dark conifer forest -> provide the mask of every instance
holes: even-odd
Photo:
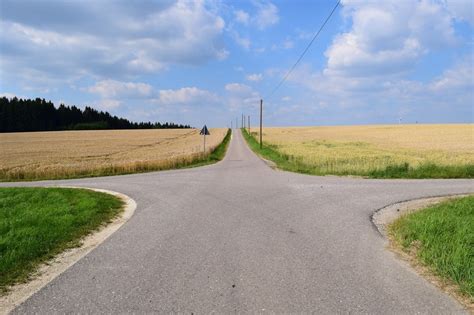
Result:
[[[154,122],[132,122],[126,119],[113,116],[107,112],[97,110],[87,106],[83,110],[75,106],[68,106],[61,104],[57,109],[51,101],[46,101],[40,98],[32,99],[23,99],[2,97],[0,100],[0,132],[50,131],[69,130],[89,130],[112,129],[160,129],[183,128],[192,128],[188,125],[184,125],[166,122],[167,123]]]

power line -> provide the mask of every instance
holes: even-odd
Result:
[[[289,70],[279,83],[277,85],[267,97],[271,97],[281,86],[286,80],[299,63],[307,52],[311,46],[323,29],[332,16],[335,11],[339,5],[341,1],[342,0],[338,0],[336,4],[324,22],[319,29],[315,34],[300,56],[294,64]]]

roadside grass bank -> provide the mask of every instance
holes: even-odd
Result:
[[[227,151],[228,146],[230,142],[232,131],[233,130],[229,129],[228,130],[224,138],[220,144],[213,148],[207,153],[203,157],[201,160],[197,160],[192,163],[192,164],[184,166],[182,167],[195,167],[202,166],[210,164],[213,164],[220,161],[224,158]]]
[[[117,197],[104,193],[84,189],[62,188],[14,188],[0,188],[0,294],[6,293],[11,285],[27,281],[34,273],[41,264],[49,260],[66,249],[79,246],[82,238],[110,221],[123,211],[124,202]]]
[[[229,129],[221,142],[217,145],[209,147],[206,153],[202,152],[198,153],[192,153],[182,156],[177,156],[165,159],[129,162],[113,162],[108,165],[96,166],[93,165],[81,167],[65,167],[57,166],[35,170],[25,170],[21,169],[15,170],[0,170],[0,181],[8,182],[13,181],[30,181],[43,180],[66,179],[106,176],[121,175],[137,173],[141,173],[164,170],[186,168],[201,166],[214,163],[222,159],[225,154],[230,138],[231,132]]]
[[[405,178],[410,179],[433,178],[474,178],[474,164],[446,165],[440,165],[430,162],[423,162],[415,166],[407,162],[399,164],[391,164],[383,166],[371,166],[371,160],[373,160],[373,152],[368,153],[367,161],[362,158],[352,159],[346,155],[318,160],[318,156],[313,156],[313,160],[310,164],[301,156],[297,156],[282,152],[279,146],[277,145],[264,142],[261,150],[258,141],[258,133],[254,132],[250,135],[246,129],[242,129],[243,136],[252,150],[264,158],[275,162],[278,168],[289,171],[313,175],[322,175],[357,176],[372,178]],[[325,143],[325,146],[330,147],[336,144]],[[352,143],[351,145],[362,146],[363,144]]]
[[[474,195],[462,198],[446,201],[403,216],[398,219],[389,226],[388,231],[390,237],[397,247],[423,265],[429,268],[432,272],[446,281],[453,282],[459,287],[459,291],[470,300],[470,303],[474,303]]]

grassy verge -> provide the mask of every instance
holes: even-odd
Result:
[[[26,281],[41,263],[46,261],[68,248],[78,246],[81,238],[111,220],[122,211],[123,203],[120,199],[108,194],[82,189],[54,188],[0,188],[0,293],[7,291],[12,284]]]
[[[184,167],[194,167],[206,165],[215,163],[223,159],[227,151],[228,146],[230,141],[232,132],[229,128],[223,140],[219,145],[214,148],[201,159],[199,161],[199,159],[195,161],[189,165],[185,165]]]
[[[31,181],[40,180],[63,179],[120,175],[174,169],[187,168],[201,166],[214,163],[222,159],[225,154],[231,135],[230,128],[221,143],[207,152],[203,153],[192,154],[167,160],[135,162],[125,162],[122,164],[112,164],[105,167],[95,168],[73,169],[65,167],[48,170],[43,169],[38,171],[30,171],[26,172],[21,170],[16,172],[11,170],[7,171],[0,171],[0,181]]]
[[[366,171],[358,170],[328,170],[327,166],[325,168],[307,164],[302,161],[302,159],[279,151],[277,146],[264,143],[261,149],[257,141],[254,136],[249,134],[246,130],[242,129],[243,136],[252,150],[264,158],[275,162],[279,169],[307,174],[316,175],[338,175],[345,176],[350,175],[374,178],[470,178],[474,178],[474,164],[448,166],[432,164],[433,163],[422,164],[416,167],[410,166],[408,162],[400,165],[390,165],[383,169],[375,169]]]
[[[390,235],[403,250],[413,255],[438,275],[457,284],[461,292],[466,295],[474,302],[474,195],[441,203],[402,217],[395,221],[389,228]]]

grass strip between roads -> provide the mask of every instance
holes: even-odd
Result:
[[[176,157],[163,161],[145,161],[125,163],[124,165],[112,164],[105,167],[74,170],[76,169],[67,169],[58,171],[54,170],[45,170],[37,172],[24,173],[20,173],[12,175],[4,173],[0,169],[0,181],[26,181],[79,178],[120,175],[175,169],[188,168],[206,165],[215,163],[219,161],[224,157],[231,135],[230,128],[220,144],[210,149],[205,153],[197,153]]]
[[[457,284],[461,292],[466,295],[474,302],[474,195],[441,203],[413,213],[403,216],[390,225],[389,232],[393,240],[407,253],[414,256],[438,275]]]
[[[109,222],[122,211],[124,204],[119,198],[108,194],[84,189],[60,188],[0,188],[0,293],[6,293],[9,287],[15,283],[27,281],[41,263],[45,262],[68,248],[79,246],[81,238],[105,224]]]
[[[284,170],[306,174],[317,175],[335,175],[346,176],[350,175],[357,176],[362,176],[372,178],[465,178],[474,178],[474,165],[438,165],[430,163],[422,164],[417,167],[413,167],[406,163],[399,165],[390,165],[383,169],[375,169],[367,171],[325,171],[313,165],[309,165],[301,161],[298,157],[280,152],[279,153],[278,146],[269,144],[264,142],[261,149],[256,137],[259,135],[252,132],[251,136],[246,129],[242,129],[243,136],[252,150],[264,158],[275,162],[278,168]]]

